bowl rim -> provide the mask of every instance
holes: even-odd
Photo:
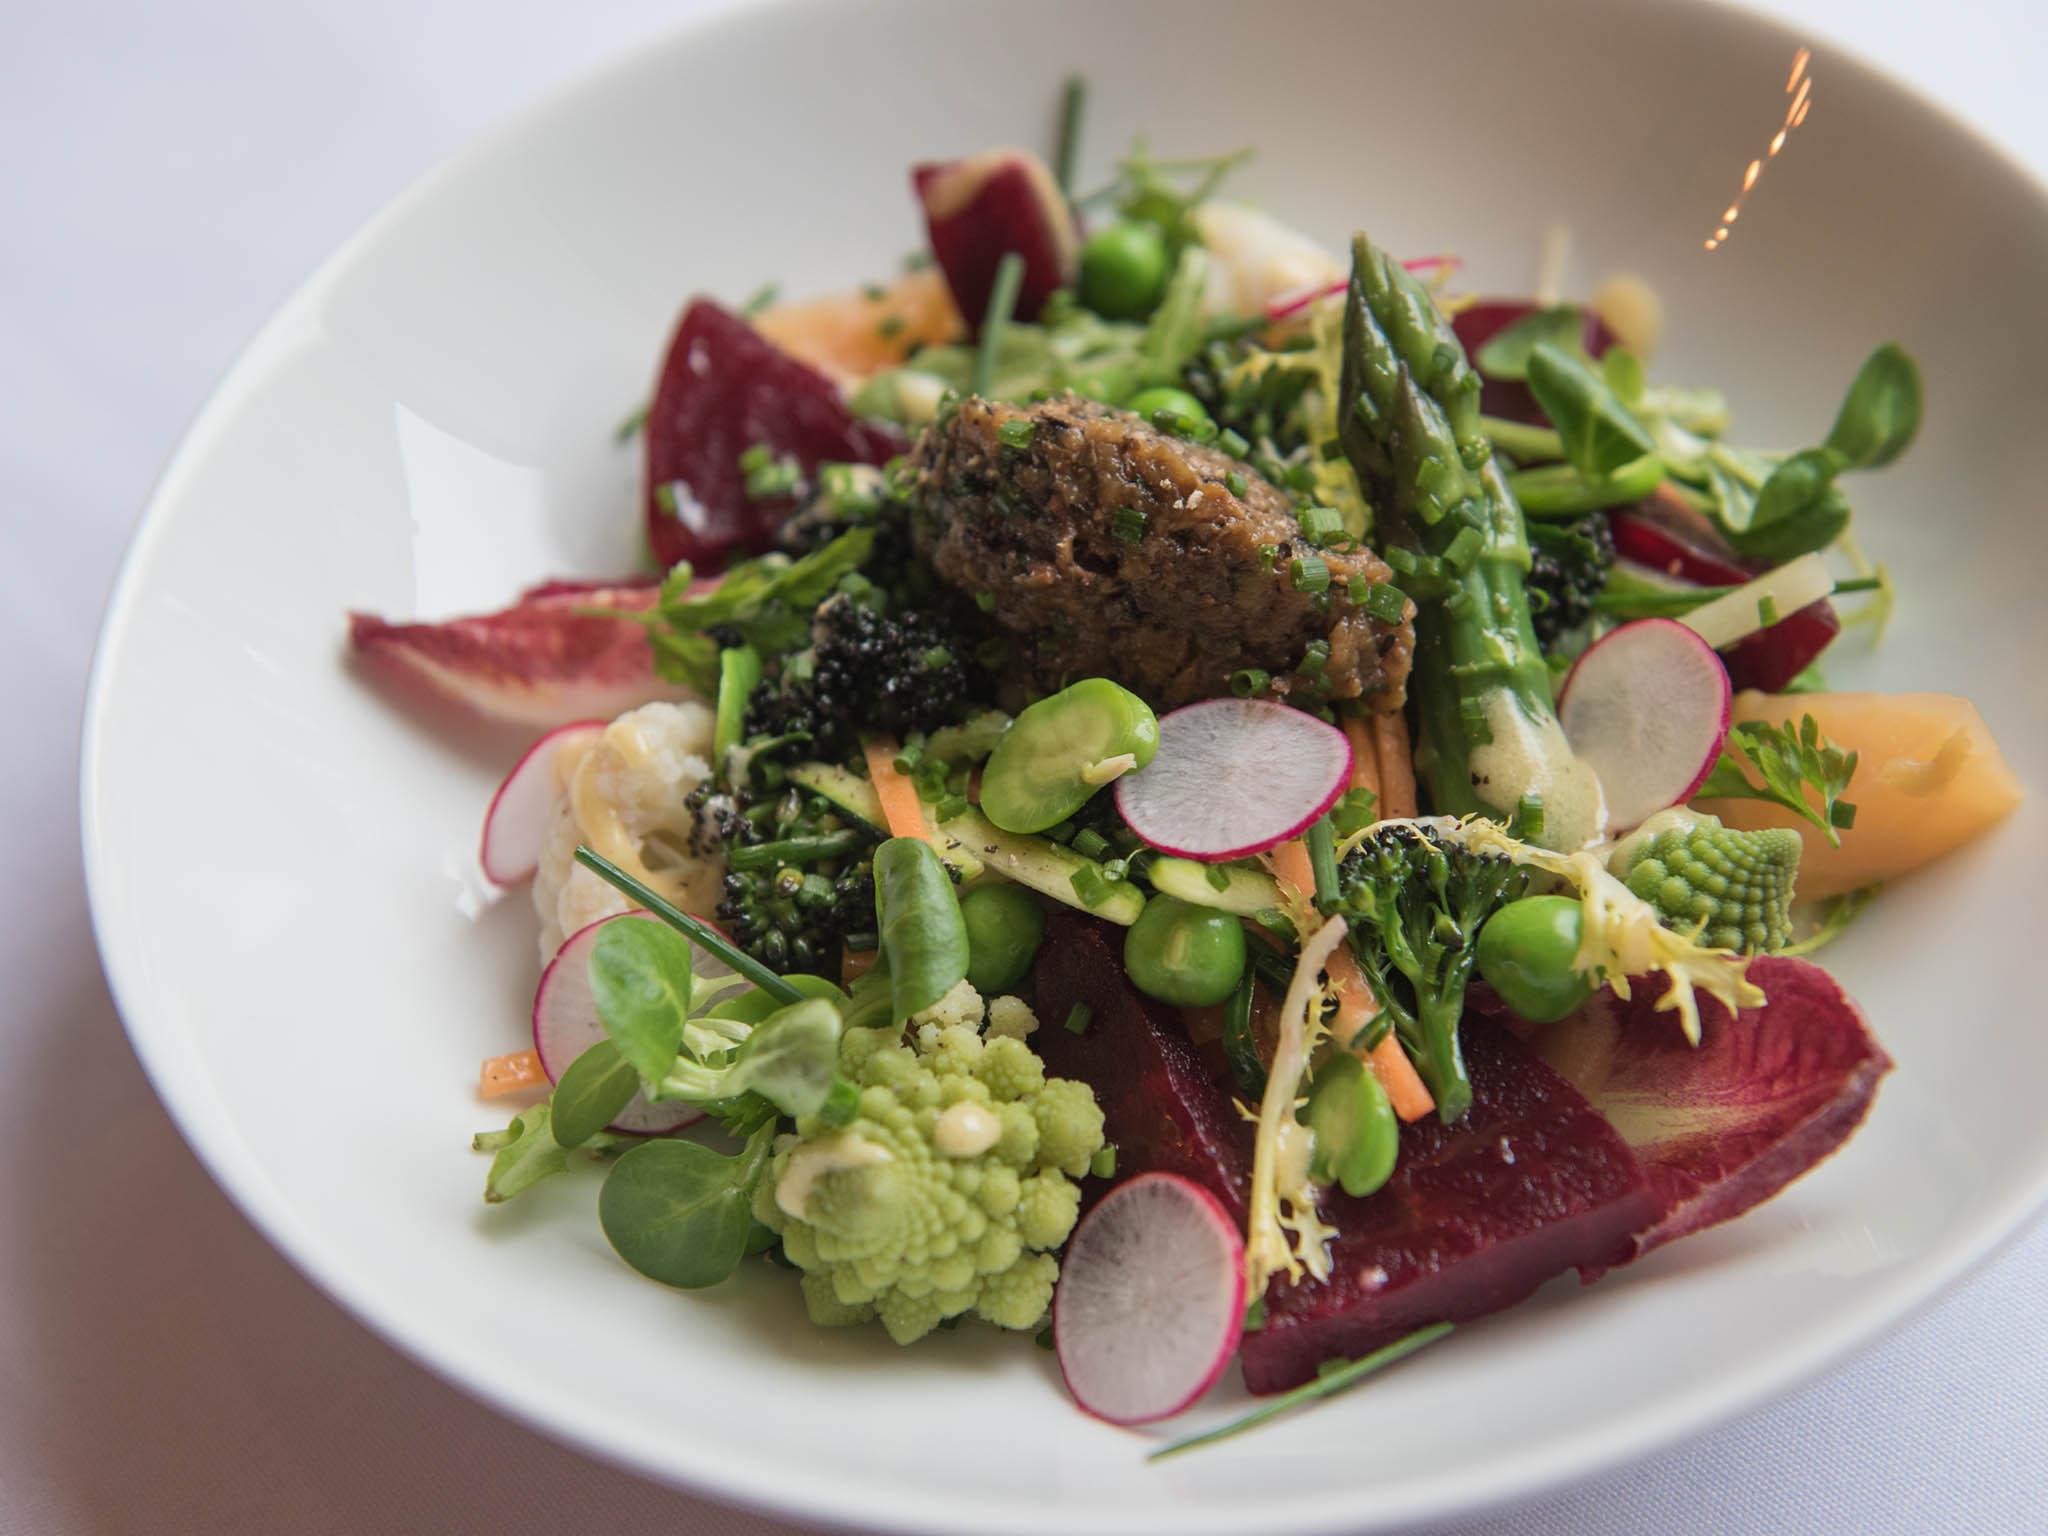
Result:
[[[115,859],[102,819],[100,771],[113,658],[122,646],[146,567],[188,479],[211,454],[219,436],[266,384],[275,358],[316,314],[323,293],[385,230],[515,140],[650,61],[770,10],[791,10],[828,0],[703,0],[700,9],[549,87],[444,155],[387,202],[289,293],[222,370],[159,473],[131,529],[104,607],[84,692],[77,774],[81,845],[89,918],[110,995],[146,1076],[185,1142],[237,1209],[303,1277],[363,1326],[474,1400],[602,1462],[692,1494],[836,1529],[880,1529],[948,1536],[969,1519],[983,1532],[1024,1535],[1043,1529],[1029,1507],[908,1488],[867,1495],[861,1512],[849,1514],[843,1484],[773,1457],[700,1457],[678,1440],[609,1440],[482,1358],[448,1347],[388,1305],[383,1293],[325,1257],[315,1236],[242,1153],[222,1115],[180,1090],[173,1031],[140,1024],[151,1005],[139,967],[128,953],[107,895]],[[1478,1514],[1613,1472],[1779,1399],[1867,1348],[2013,1241],[2048,1207],[2048,1158],[1999,1202],[1943,1245],[1894,1264],[1863,1298],[1802,1338],[1797,1348],[1758,1358],[1709,1387],[1675,1385],[1651,1412],[1582,1432],[1558,1446],[1487,1458],[1449,1484],[1440,1478],[1389,1489],[1368,1509],[1341,1493],[1302,1496],[1275,1507],[1273,1515],[1302,1536],[1396,1529]],[[2033,198],[2048,205],[2048,166],[2039,166],[1944,103],[1832,35],[1797,26],[1747,0],[1686,0],[1693,9],[1827,50],[1829,66],[1860,70],[1868,87],[1890,91],[1982,155]],[[1236,1510],[1206,1517],[1183,1502],[1151,1512],[1123,1507],[1062,1512],[1067,1528],[1178,1536],[1237,1536],[1243,1522]]]

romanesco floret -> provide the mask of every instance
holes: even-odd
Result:
[[[888,1030],[850,1029],[841,1043],[841,1070],[861,1091],[853,1123],[833,1128],[807,1118],[778,1143],[769,1175],[755,1189],[755,1216],[782,1237],[784,1253],[803,1273],[808,1314],[819,1326],[843,1326],[878,1318],[898,1343],[909,1344],[950,1318],[970,1313],[1002,1328],[1034,1329],[1047,1311],[1058,1269],[1055,1253],[1076,1224],[1081,1196],[1076,1182],[1103,1145],[1103,1115],[1085,1083],[1045,1077],[1043,1064],[1021,1039],[934,1016],[960,1017],[951,994],[901,1035]]]
[[[1782,828],[1743,831],[1725,827],[1717,818],[1689,813],[1661,826],[1650,824],[1617,847],[1609,866],[1634,894],[1651,905],[1665,924],[1684,933],[1698,930],[1698,943],[1748,954],[1775,952],[1792,940],[1790,909],[1802,845],[1798,832]]]

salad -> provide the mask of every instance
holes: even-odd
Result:
[[[893,279],[809,302],[689,300],[621,443],[644,457],[647,570],[608,581],[548,580],[497,613],[417,624],[353,615],[352,650],[372,674],[541,736],[510,770],[486,814],[481,864],[501,887],[531,883],[540,951],[530,1044],[483,1063],[481,1091],[517,1112],[475,1140],[494,1204],[555,1176],[592,1177],[601,1229],[624,1263],[667,1286],[795,1285],[818,1327],[878,1327],[902,1347],[969,1323],[1050,1347],[1080,1408],[1121,1425],[1178,1415],[1237,1361],[1260,1408],[1153,1454],[1202,1443],[1348,1385],[1572,1269],[1586,1280],[1764,1201],[1855,1131],[1891,1064],[1853,1000],[1812,958],[1892,881],[1987,830],[2022,793],[1977,711],[1960,696],[1833,692],[1824,674],[1843,645],[1876,644],[1894,593],[1851,518],[1850,489],[1907,451],[1922,415],[1919,370],[1897,345],[1871,352],[1818,445],[1750,448],[1721,392],[1654,376],[1661,305],[1639,281],[1611,279],[1590,302],[1464,294],[1455,257],[1392,254],[1362,234],[1335,253],[1219,190],[1244,157],[1169,162],[1136,148],[1101,189],[1073,185],[1078,86],[1052,164],[1008,148],[912,169],[927,240]]]

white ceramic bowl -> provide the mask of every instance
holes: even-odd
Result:
[[[1901,578],[1900,612],[1874,662],[1846,640],[1839,679],[1974,694],[2026,779],[2047,783],[2038,410],[2048,223],[2040,188],[1933,108],[1825,49],[1813,62],[1815,106],[1717,254],[1700,245],[1778,120],[1795,37],[1734,10],[1572,3],[1036,4],[1022,9],[796,0],[713,17],[555,97],[415,189],[343,250],[288,304],[223,384],[160,485],[112,601],[91,694],[82,781],[88,873],[105,962],[139,1054],[196,1150],[255,1223],[362,1320],[503,1410],[652,1475],[819,1519],[904,1529],[1198,1531],[1386,1529],[1531,1491],[1672,1441],[1810,1374],[1923,1301],[2016,1227],[2048,1188],[2048,1042],[2029,968],[2045,843],[2037,803],[1988,841],[1890,894],[1832,954],[1899,1062],[1867,1126],[1842,1155],[1758,1212],[1584,1291],[1565,1281],[1334,1406],[1173,1465],[1146,1467],[1147,1438],[1083,1418],[1029,1343],[968,1328],[900,1354],[873,1332],[822,1334],[804,1324],[795,1288],[766,1273],[699,1297],[648,1285],[612,1259],[593,1219],[594,1179],[559,1180],[513,1207],[486,1212],[467,1135],[502,1118],[472,1094],[478,1058],[519,1044],[534,966],[525,900],[483,905],[473,864],[477,817],[512,744],[396,709],[343,666],[343,609],[434,615],[492,605],[546,573],[618,569],[632,554],[632,462],[609,433],[645,390],[673,314],[692,289],[739,299],[769,277],[800,293],[888,272],[919,236],[904,169],[914,158],[1048,138],[1062,72],[1089,71],[1088,179],[1139,129],[1171,153],[1261,146],[1241,189],[1336,244],[1356,224],[1399,251],[1461,251],[1480,289],[1525,290],[1545,223],[1570,224],[1578,286],[1617,266],[1649,276],[1671,308],[1662,374],[1728,387],[1744,439],[1793,445],[1816,438],[1866,348],[1895,336],[1923,361],[1930,399],[1923,438],[1898,470],[1856,487],[1866,541]]]

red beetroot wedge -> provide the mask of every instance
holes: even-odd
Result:
[[[636,623],[590,615],[592,607],[642,611],[654,604],[656,588],[644,585],[596,586],[551,583],[500,612],[433,623],[391,623],[370,614],[350,614],[350,646],[366,669],[402,687],[460,706],[490,721],[546,729],[582,719],[608,719],[639,704],[691,696],[656,675],[645,630]]]
[[[1120,959],[1122,929],[1059,912],[1049,917],[1036,975],[1036,1006],[1042,1024],[1031,1040],[1050,1074],[1084,1080],[1093,1088],[1105,1117],[1105,1138],[1116,1145],[1119,1177],[1160,1170],[1186,1177],[1215,1195],[1242,1232],[1251,1164],[1251,1131],[1187,1038],[1174,1011],[1141,996],[1128,983]],[[1063,1026],[1078,1006],[1087,1009],[1088,1026],[1078,1034]]]
[[[829,377],[780,351],[743,320],[707,299],[697,298],[684,311],[666,356],[646,423],[644,508],[650,548],[664,567],[687,558],[701,575],[721,569],[735,556],[767,550],[793,505],[788,497],[749,500],[738,458],[754,445],[765,445],[775,457],[792,456],[808,475],[824,462],[884,463],[907,446],[890,427],[853,419]]]
[[[1024,273],[1014,318],[1035,320],[1051,292],[1073,280],[1078,258],[1078,237],[1068,205],[1047,167],[1034,155],[1018,149],[994,149],[960,160],[924,163],[912,168],[912,181],[925,213],[931,248],[962,316],[977,331],[985,318],[998,267],[1006,253],[1017,252],[1024,260]]]
[[[1326,1191],[1321,1213],[1337,1230],[1329,1279],[1292,1285],[1278,1278],[1267,1291],[1267,1323],[1241,1341],[1245,1384],[1256,1394],[1281,1391],[1311,1380],[1326,1359],[1358,1357],[1430,1321],[1466,1321],[1518,1303],[1556,1273],[1620,1263],[1633,1251],[1634,1234],[1657,1219],[1659,1200],[1630,1148],[1573,1087],[1509,1034],[1468,1016],[1462,1036],[1475,1099],[1466,1117],[1448,1127],[1432,1116],[1403,1128],[1400,1160],[1388,1185],[1364,1200]]]
[[[1829,973],[1800,958],[1762,957],[1752,962],[1748,975],[1767,995],[1766,1005],[1731,1016],[1718,1002],[1703,1004],[1703,1039],[1697,1048],[1686,1045],[1673,1012],[1656,1012],[1657,985],[1637,985],[1627,1003],[1603,991],[1579,1013],[1544,1032],[1539,1042],[1543,1056],[1627,1137],[1662,1202],[1662,1213],[1637,1234],[1631,1256],[1743,1214],[1835,1151],[1862,1122],[1891,1061],[1869,1030],[1861,1011]]]

